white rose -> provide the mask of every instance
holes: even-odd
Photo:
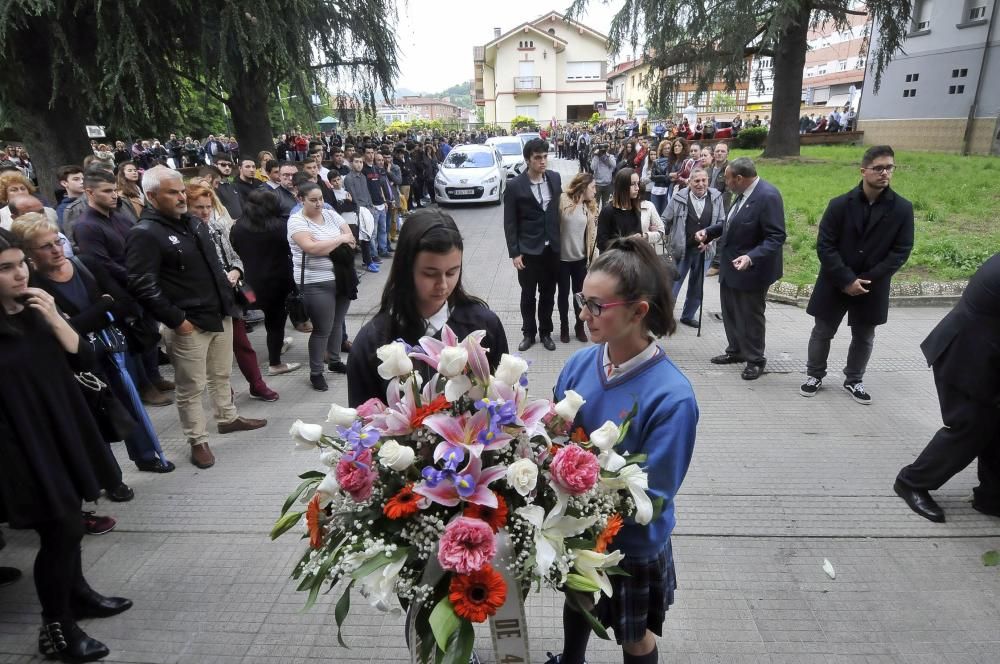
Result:
[[[515,490],[522,496],[526,496],[535,489],[537,483],[538,473],[538,468],[534,461],[527,459],[519,459],[508,467],[506,473],[506,479],[509,486]]]
[[[295,420],[290,429],[289,433],[293,438],[296,444],[296,449],[313,449],[318,446],[318,442],[323,434],[322,425],[304,423],[300,420]]]
[[[413,462],[415,457],[415,453],[413,449],[407,446],[400,445],[397,441],[390,439],[382,443],[378,451],[378,458],[382,465],[397,471],[402,471],[409,467]]]
[[[620,433],[620,428],[611,421],[607,421],[598,429],[590,434],[590,442],[604,453],[611,450],[618,440]]]
[[[324,507],[329,504],[330,500],[339,493],[340,487],[335,475],[335,472],[331,470],[326,475],[316,489],[316,493],[321,495],[321,506]]]
[[[387,380],[408,375],[413,372],[413,365],[411,360],[407,355],[405,346],[401,343],[395,342],[379,347],[376,352],[377,356],[381,363],[378,368],[378,373],[382,378]]]
[[[459,347],[445,347],[440,352],[437,371],[440,375],[446,378],[452,378],[461,374],[465,371],[469,359],[468,352],[465,348]]]
[[[555,405],[555,413],[567,422],[572,422],[580,408],[586,402],[578,393],[572,390],[566,390],[564,398]]]
[[[524,359],[512,356],[508,354],[504,354],[496,371],[495,379],[509,386],[517,385],[521,377],[528,369],[528,364]]]
[[[357,418],[357,411],[352,408],[345,408],[336,404],[332,404],[328,413],[327,422],[342,427],[348,428],[353,425]]]

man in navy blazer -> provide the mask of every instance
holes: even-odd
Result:
[[[748,158],[739,158],[729,163],[725,171],[726,187],[735,195],[725,222],[715,224],[695,234],[695,239],[704,244],[719,237],[718,252],[720,259],[720,290],[723,319],[728,345],[724,353],[711,359],[714,364],[747,363],[741,375],[744,380],[755,380],[762,374],[765,366],[765,299],[768,288],[782,276],[783,263],[782,248],[786,235],[782,197],[775,187],[759,178],[753,162]]]
[[[535,342],[537,333],[545,349],[553,351],[556,347],[551,335],[553,330],[552,314],[560,267],[560,230],[559,201],[562,191],[559,173],[547,169],[548,142],[537,137],[527,142],[522,150],[528,169],[510,182],[504,195],[504,229],[510,257],[516,270],[521,291],[520,302],[523,338],[517,349],[527,351]],[[536,320],[536,290],[538,295]]]

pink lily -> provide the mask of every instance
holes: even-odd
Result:
[[[462,346],[468,353],[470,367],[475,378],[484,385],[489,381],[490,370],[485,348],[481,344],[486,334],[485,330],[477,330],[470,333],[460,343],[454,331],[446,324],[441,331],[441,340],[428,336],[422,337],[419,343],[421,348],[425,352],[412,352],[409,356],[414,359],[418,359],[437,370],[442,349],[446,347],[455,347]]]
[[[482,459],[473,456],[463,470],[450,474],[445,471],[439,471],[440,477],[431,481],[425,480],[419,483],[413,488],[413,492],[443,506],[453,507],[463,500],[467,502],[494,508],[498,506],[496,495],[488,486],[506,473],[506,466],[495,466],[482,470]]]
[[[447,324],[442,328],[441,335],[442,339],[439,340],[429,336],[425,336],[420,339],[420,347],[424,352],[413,352],[409,354],[409,358],[419,359],[436,371],[438,367],[441,350],[446,347],[454,347],[459,345],[457,337]]]
[[[467,450],[472,457],[478,458],[484,449],[489,450],[502,448],[511,440],[511,436],[502,432],[489,432],[489,413],[485,410],[481,410],[471,417],[465,415],[456,417],[450,414],[437,414],[427,417],[424,421],[424,425],[442,437],[444,441],[437,446],[434,453],[434,461],[440,461],[449,451],[459,448]]]
[[[523,427],[529,437],[541,435],[548,439],[543,420],[553,407],[548,399],[528,400],[527,390],[519,385],[509,386],[498,381],[492,381],[488,392],[491,398],[506,401],[512,401],[516,404],[517,420],[516,425]]]

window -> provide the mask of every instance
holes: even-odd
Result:
[[[828,72],[825,66],[821,66],[818,70],[817,75],[824,75]]]
[[[930,26],[933,0],[915,0],[912,13],[912,25],[911,30],[916,32],[929,30]]]
[[[929,29],[930,23],[929,19],[924,21],[921,21],[917,23],[917,30],[920,31]]]
[[[968,20],[972,21],[980,19],[985,18],[986,10],[985,5],[973,7],[969,11]]]
[[[968,68],[963,68],[961,69],[952,69],[952,78],[957,78],[966,77],[968,73]]]
[[[916,89],[904,89],[903,92],[903,97],[906,98],[914,97],[918,94]]]
[[[528,45],[529,48],[534,48],[533,40],[529,40]]]
[[[600,80],[602,73],[602,63],[599,61],[584,61],[580,62],[568,62],[566,66],[566,79],[570,81],[595,80]],[[635,76],[633,74],[632,79],[632,83],[634,87]]]
[[[953,85],[949,87],[948,94],[964,94],[964,85]]]
[[[515,115],[524,116],[528,117],[532,119],[537,119],[538,117],[539,108],[538,105],[534,105],[530,106],[515,106]]]
[[[913,74],[907,74],[905,78],[905,82],[909,83],[912,82],[917,82],[919,79],[919,73],[915,73]]]
[[[856,65],[856,69],[864,69],[865,65],[865,59],[863,58],[858,58]]]
[[[846,60],[842,60],[838,62],[838,67],[839,71],[845,71],[847,68],[847,62]]]

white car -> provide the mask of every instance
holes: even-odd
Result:
[[[525,162],[523,156],[523,142],[516,136],[499,136],[497,137],[491,137],[486,140],[486,145],[490,145],[496,148],[501,155],[503,165],[507,168],[507,177],[510,178],[517,176],[525,170]]]
[[[434,183],[437,203],[492,202],[498,205],[502,202],[507,174],[500,154],[493,146],[473,144],[457,146],[450,151],[439,170]]]

